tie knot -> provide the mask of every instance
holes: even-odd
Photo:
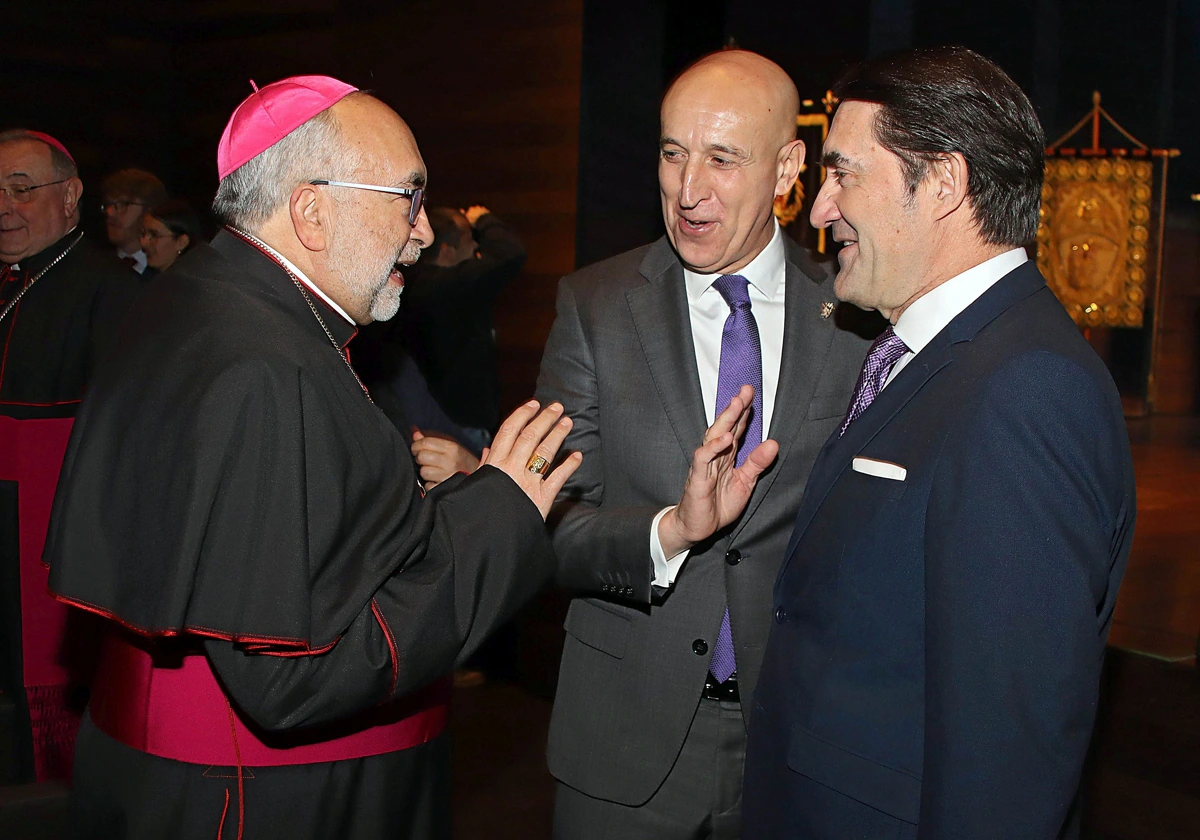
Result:
[[[890,325],[879,335],[868,352],[868,358],[889,366],[910,350],[903,340],[896,334]]]
[[[713,286],[721,295],[732,311],[740,306],[748,306],[750,302],[748,291],[748,280],[740,275],[732,274],[730,275],[723,275],[713,282]]]

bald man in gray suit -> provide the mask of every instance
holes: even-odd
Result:
[[[543,359],[537,397],[562,402],[575,424],[566,444],[586,456],[551,515],[561,585],[573,591],[548,750],[550,769],[559,782],[554,829],[558,839],[737,837],[746,718],[771,620],[771,591],[813,460],[846,411],[869,340],[839,326],[831,280],[778,226],[772,212],[774,198],[791,190],[804,158],[804,145],[794,137],[799,96],[780,67],[748,51],[724,51],[704,58],[674,81],[662,103],[659,175],[667,237],[568,276],[560,284],[557,316]],[[693,449],[713,444],[710,424],[743,385],[755,386],[748,420],[730,454],[750,473],[769,463],[746,500],[717,486],[709,500],[721,514],[697,516]]]

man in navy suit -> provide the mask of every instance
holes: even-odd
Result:
[[[835,289],[841,299],[882,313],[891,323],[869,352],[846,418],[818,455],[775,588],[774,620],[751,712],[744,782],[745,838],[976,840],[1078,837],[1079,782],[1094,720],[1103,650],[1133,534],[1136,489],[1121,405],[1114,384],[1021,247],[1037,237],[1044,135],[1027,97],[997,66],[967,49],[940,47],[879,58],[852,70],[835,91],[842,99],[822,154],[828,175],[812,211],[812,221],[842,243]]]

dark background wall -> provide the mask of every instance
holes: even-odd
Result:
[[[1195,263],[1200,205],[1189,198],[1200,191],[1200,0],[1010,0],[1004,3],[951,0],[847,0],[841,3],[785,2],[586,0],[584,11],[579,190],[576,259],[582,265],[642,244],[663,234],[656,179],[657,103],[671,76],[702,54],[729,44],[755,50],[779,62],[795,81],[802,97],[817,100],[850,63],[894,49],[937,44],[964,44],[995,60],[1029,93],[1052,143],[1091,109],[1093,89],[1102,92],[1104,106],[1130,133],[1151,146],[1181,149],[1171,166],[1158,410],[1173,412],[1196,411],[1200,380],[1200,271]],[[1098,333],[1094,339],[1103,354],[1133,352],[1136,369],[1146,342],[1123,342]],[[1114,130],[1101,137],[1104,145],[1129,146]]]
[[[948,43],[968,45],[998,62],[1029,93],[1052,141],[1090,110],[1092,90],[1101,90],[1106,108],[1133,134],[1150,145],[1181,148],[1183,156],[1174,162],[1170,201],[1174,210],[1188,212],[1190,194],[1200,191],[1200,0],[1011,0],[1005,3],[963,2],[959,0],[849,0],[836,4],[809,2],[748,3],[723,0],[678,3],[671,0],[585,2],[578,261],[583,263],[625,250],[660,234],[654,166],[658,97],[673,74],[704,53],[730,43],[763,53],[780,63],[796,82],[802,96],[817,99],[852,62],[893,49]]]
[[[1092,89],[1103,92],[1105,107],[1135,135],[1153,146],[1179,147],[1184,154],[1173,162],[1161,408],[1193,411],[1200,382],[1200,280],[1194,264],[1197,204],[1188,197],[1200,191],[1200,0],[1010,0],[1006,3],[947,0],[882,0],[735,2],[731,0],[321,0],[117,0],[107,3],[58,1],[6,6],[8,45],[0,97],[0,127],[27,125],[56,133],[72,148],[84,171],[89,224],[97,224],[98,176],[118,166],[139,165],[161,173],[170,189],[205,207],[216,184],[214,149],[226,117],[249,90],[248,78],[265,83],[293,73],[324,72],[374,90],[411,122],[430,167],[432,201],[460,205],[481,202],[513,221],[530,246],[529,268],[497,308],[507,406],[529,394],[553,311],[554,282],[572,268],[648,242],[661,234],[655,158],[658,100],[671,77],[697,56],[731,42],[777,59],[794,78],[803,96],[817,99],[849,63],[889,49],[936,43],[963,43],[995,59],[1029,92],[1052,139],[1088,111]]]

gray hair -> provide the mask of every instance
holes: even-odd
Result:
[[[51,162],[55,178],[63,180],[78,177],[78,170],[76,165],[69,156],[30,130],[17,128],[0,132],[0,145],[24,141],[35,141],[43,144],[49,149]]]
[[[275,211],[286,204],[295,188],[301,184],[315,179],[350,180],[358,167],[358,155],[343,138],[339,121],[330,107],[306,122],[269,148],[245,163],[221,180],[212,205],[213,212],[221,222],[255,234]]]

